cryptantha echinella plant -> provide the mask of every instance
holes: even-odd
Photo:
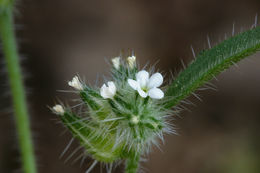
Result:
[[[94,160],[104,163],[111,163],[120,161],[126,159],[128,163],[126,169],[130,172],[135,172],[138,167],[138,163],[141,155],[149,153],[153,144],[158,145],[158,138],[163,139],[163,133],[174,133],[169,122],[172,111],[164,108],[163,105],[164,92],[162,87],[163,83],[163,77],[161,73],[152,71],[140,70],[137,68],[135,56],[129,56],[125,62],[123,58],[117,57],[112,59],[112,77],[111,81],[106,81],[99,89],[94,89],[87,86],[76,76],[68,83],[80,96],[86,107],[81,115],[75,114],[72,110],[61,105],[55,105],[52,109],[56,114],[60,115],[61,120],[71,131],[75,138],[79,139],[82,146],[86,147],[86,151]]]
[[[78,114],[70,108],[60,104],[53,106],[52,111],[59,116],[62,122],[69,130],[73,135],[73,137],[79,140],[81,147],[85,149],[81,157],[89,156],[94,159],[92,164],[87,171],[87,173],[91,171],[95,165],[99,162],[109,165],[107,171],[111,173],[112,165],[125,161],[125,173],[135,173],[138,171],[140,159],[150,152],[153,145],[158,146],[164,134],[176,133],[171,125],[171,117],[178,109],[179,104],[201,86],[221,72],[242,59],[256,52],[260,47],[260,28],[255,26],[253,29],[236,35],[209,49],[200,52],[192,62],[168,85],[164,81],[163,75],[152,67],[151,70],[145,69],[139,69],[136,63],[136,57],[133,55],[127,58],[117,57],[112,59],[112,63],[111,78],[98,88],[88,87],[77,75],[68,83],[80,96],[83,107]]]

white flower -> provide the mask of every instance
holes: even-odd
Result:
[[[118,70],[120,66],[120,57],[116,57],[111,60],[114,67],[114,68]]]
[[[106,99],[109,98],[113,98],[116,93],[116,87],[114,83],[115,82],[110,81],[106,83],[108,84],[107,85],[105,84],[104,83],[100,90],[100,93],[102,97]]]
[[[164,97],[164,94],[162,90],[158,88],[158,87],[162,85],[163,81],[163,76],[159,73],[157,73],[153,74],[149,79],[149,74],[147,71],[143,70],[141,71],[139,71],[136,75],[136,80],[130,79],[128,79],[128,83],[133,89],[138,91],[139,95],[144,98],[145,98],[148,96],[154,99],[160,99]]]
[[[55,113],[58,114],[64,114],[65,111],[64,110],[62,106],[58,104],[58,105],[53,106],[53,108],[52,108]]]
[[[136,57],[134,56],[129,57],[127,58],[127,62],[129,66],[131,69],[134,68],[136,61]]]
[[[72,81],[70,81],[69,80],[68,85],[78,90],[83,90],[83,87],[77,76],[73,77]]]

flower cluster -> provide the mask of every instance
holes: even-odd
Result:
[[[153,74],[149,79],[149,74],[147,71],[143,70],[141,71],[139,71],[136,75],[136,80],[130,79],[128,79],[128,83],[132,88],[133,89],[137,91],[141,97],[145,98],[148,96],[154,99],[162,99],[164,96],[164,94],[162,90],[158,88],[163,82],[163,78],[161,74],[159,73],[157,73]],[[113,81],[110,81],[106,84],[108,85],[104,84],[103,85],[100,90],[100,93],[103,98],[108,99],[106,98],[110,98],[112,99],[116,93],[116,87]]]
[[[164,100],[164,94],[163,90],[159,88],[163,83],[163,77],[159,72],[155,73],[150,76],[149,72],[144,70],[138,70],[135,56],[130,56],[125,60],[120,57],[112,58],[112,80],[106,82],[99,88],[92,88],[83,83],[77,75],[67,84],[78,92],[84,105],[81,109],[85,113],[77,114],[69,108],[59,105],[53,106],[53,112],[59,115],[64,125],[68,128],[75,138],[77,138],[88,154],[92,156],[95,160],[106,163],[110,163],[128,158],[131,156],[142,155],[150,151],[152,144],[158,145],[158,138],[163,138],[163,134],[173,132],[168,121],[169,110],[165,110],[162,105]]]
[[[134,90],[138,91],[139,95],[144,98],[148,96],[154,99],[161,99],[165,96],[162,90],[158,88],[158,87],[162,85],[163,81],[163,76],[159,73],[158,72],[154,74],[149,78],[149,74],[147,71],[143,70],[136,73],[136,80],[132,79],[127,79],[128,83]],[[108,84],[103,84],[100,90],[100,94],[103,98],[107,99],[108,98],[112,99],[116,93],[116,86],[114,82],[110,81],[106,83]],[[72,87],[77,90],[83,90],[83,87],[77,75],[72,79],[73,80],[68,82],[68,85]],[[135,55],[130,57],[128,57],[127,61],[130,68],[134,68],[136,59]],[[112,59],[112,61],[114,68],[119,69],[120,65],[120,57],[115,57],[117,58]]]

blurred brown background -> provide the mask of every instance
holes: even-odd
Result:
[[[79,161],[74,164],[71,163],[79,154],[66,163],[63,163],[77,146],[76,141],[64,158],[58,159],[72,136],[68,133],[63,134],[64,128],[53,119],[57,118],[48,110],[47,105],[53,105],[57,96],[63,101],[68,101],[73,95],[56,91],[60,89],[69,89],[67,82],[77,73],[85,77],[90,84],[94,84],[98,76],[102,79],[102,74],[108,74],[109,67],[105,60],[118,55],[121,50],[134,49],[139,62],[143,65],[147,62],[155,63],[159,59],[157,67],[163,71],[167,72],[181,69],[181,58],[187,63],[191,61],[192,57],[190,46],[193,45],[196,53],[207,47],[207,34],[213,45],[224,39],[225,35],[230,36],[232,32],[232,26],[235,22],[235,33],[239,32],[251,27],[254,22],[255,15],[260,11],[260,2],[256,0],[132,0],[99,0],[20,0],[17,4],[16,20],[19,43],[26,83],[39,171],[41,173],[83,173],[91,163],[91,160],[86,160],[81,168]],[[166,136],[166,143],[160,147],[162,151],[155,148],[151,155],[147,156],[147,161],[142,163],[143,171],[151,173],[260,173],[260,89],[260,58],[258,54],[239,63],[239,67],[234,67],[219,76],[217,81],[212,81],[218,88],[217,92],[211,90],[200,92],[203,102],[190,98],[196,106],[187,106],[192,111],[184,111],[180,117],[176,117],[175,123],[179,136]],[[9,96],[8,86],[3,58],[1,55],[0,64],[0,159],[0,173],[21,172],[18,150]],[[122,172],[123,166],[117,168],[115,172]],[[98,165],[93,172],[101,172]]]

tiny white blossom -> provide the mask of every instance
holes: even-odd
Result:
[[[127,58],[127,62],[129,66],[131,69],[134,68],[136,61],[136,57],[134,56],[129,57]]]
[[[53,106],[53,108],[52,108],[55,113],[58,114],[62,114],[63,115],[65,111],[64,110],[62,106],[58,104],[58,105]]]
[[[136,75],[136,80],[130,79],[128,79],[128,83],[133,89],[138,91],[139,95],[144,98],[145,98],[148,96],[154,99],[160,99],[164,97],[164,94],[162,90],[158,88],[158,87],[162,85],[163,81],[163,76],[159,73],[157,73],[153,74],[149,79],[149,74],[147,71],[143,70],[141,71],[139,71]]]
[[[116,93],[116,87],[114,83],[115,82],[110,81],[106,83],[108,84],[107,85],[105,84],[104,83],[100,90],[100,93],[102,97],[106,99],[109,98],[113,98]]]
[[[77,90],[83,90],[83,87],[77,76],[76,76],[74,77],[73,77],[72,81],[70,81],[69,80],[68,85],[76,89]]]
[[[120,57],[116,57],[111,60],[114,67],[114,68],[118,70],[120,66]]]

